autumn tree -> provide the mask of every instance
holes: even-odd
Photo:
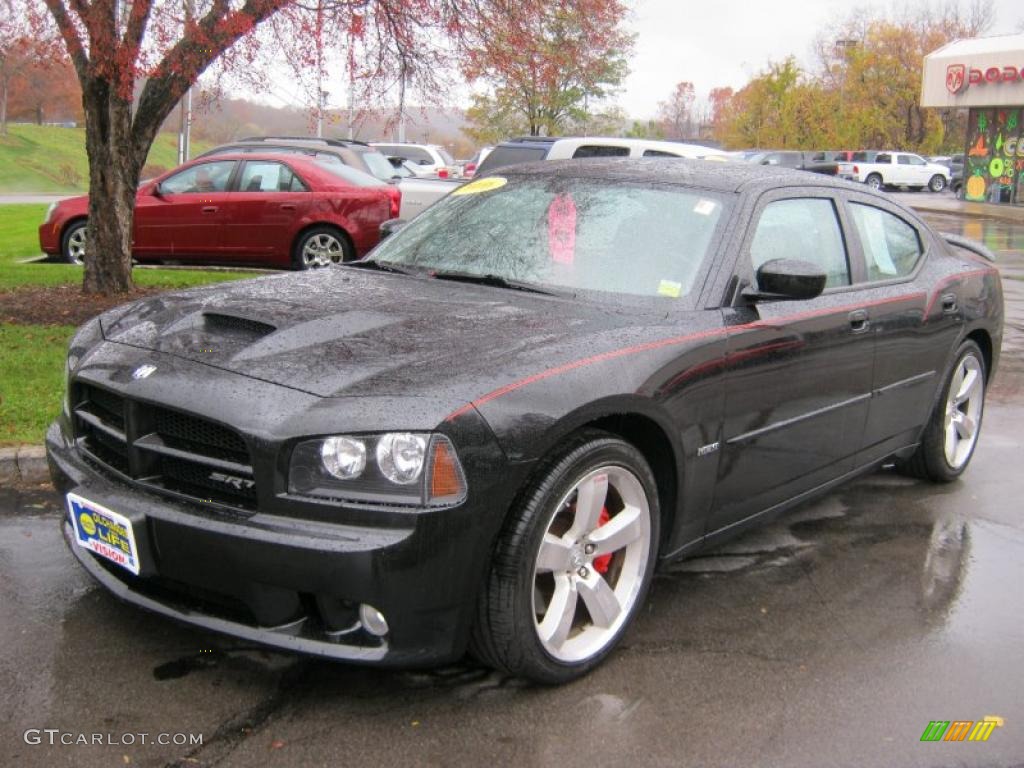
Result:
[[[672,139],[681,139],[689,137],[694,133],[693,120],[693,110],[695,99],[695,91],[693,83],[688,81],[681,81],[675,86],[669,99],[659,103],[658,115],[664,127],[666,137]]]
[[[7,135],[8,105],[11,91],[30,68],[46,60],[49,50],[43,41],[33,34],[29,22],[15,5],[14,0],[0,0],[0,135]]]
[[[81,94],[74,68],[66,57],[57,57],[37,60],[29,65],[14,78],[10,86],[8,106],[8,116],[14,119],[27,119],[39,124],[56,119],[80,121],[82,117]]]
[[[496,0],[488,5],[468,31],[462,69],[467,80],[489,86],[488,93],[477,96],[467,115],[473,123],[467,132],[474,136],[489,136],[488,125],[499,125],[508,132],[496,139],[516,133],[555,135],[570,121],[584,122],[590,104],[606,98],[627,74],[626,58],[632,47],[633,37],[622,28],[627,7],[619,0]]]

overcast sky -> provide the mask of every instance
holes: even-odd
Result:
[[[678,81],[687,80],[694,82],[699,100],[705,99],[710,88],[724,85],[740,87],[765,67],[768,61],[780,60],[793,53],[806,65],[812,64],[812,43],[819,30],[826,29],[835,21],[845,19],[857,3],[846,0],[751,0],[741,3],[718,0],[684,3],[679,0],[636,0],[635,13],[630,25],[638,35],[634,55],[630,63],[631,73],[617,101],[634,118],[654,117],[659,101],[665,101]],[[1024,18],[1024,4],[1019,0],[995,0],[996,20],[988,34],[1013,33]],[[905,4],[911,9],[922,5],[911,1]]]

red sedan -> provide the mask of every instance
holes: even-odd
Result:
[[[142,185],[137,193],[134,224],[133,257],[141,262],[164,259],[180,261],[264,264],[305,269],[359,258],[379,241],[379,224],[398,215],[401,194],[397,188],[345,166],[321,164],[307,157],[260,154],[221,155],[195,160]],[[64,200],[52,206],[38,232],[43,252],[71,263],[81,263],[88,255],[87,223],[88,199],[87,195]]]

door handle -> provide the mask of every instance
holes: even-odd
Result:
[[[952,293],[945,294],[941,297],[942,309],[943,314],[953,314],[957,312],[958,308],[956,295]]]
[[[280,205],[280,209],[287,211],[292,211],[296,210],[296,204],[285,203]]]
[[[870,326],[870,322],[868,316],[868,312],[863,309],[850,312],[848,316],[851,328],[854,333],[861,333],[866,331]]]
[[[205,206],[201,208],[203,214],[210,214],[215,213],[219,210],[217,206]]]

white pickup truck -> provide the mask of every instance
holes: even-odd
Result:
[[[948,167],[929,162],[918,155],[910,153],[883,151],[860,151],[854,153],[850,162],[839,163],[838,177],[864,183],[875,189],[881,189],[887,187],[904,187],[920,190],[926,187],[937,194],[949,185],[951,175]]]

